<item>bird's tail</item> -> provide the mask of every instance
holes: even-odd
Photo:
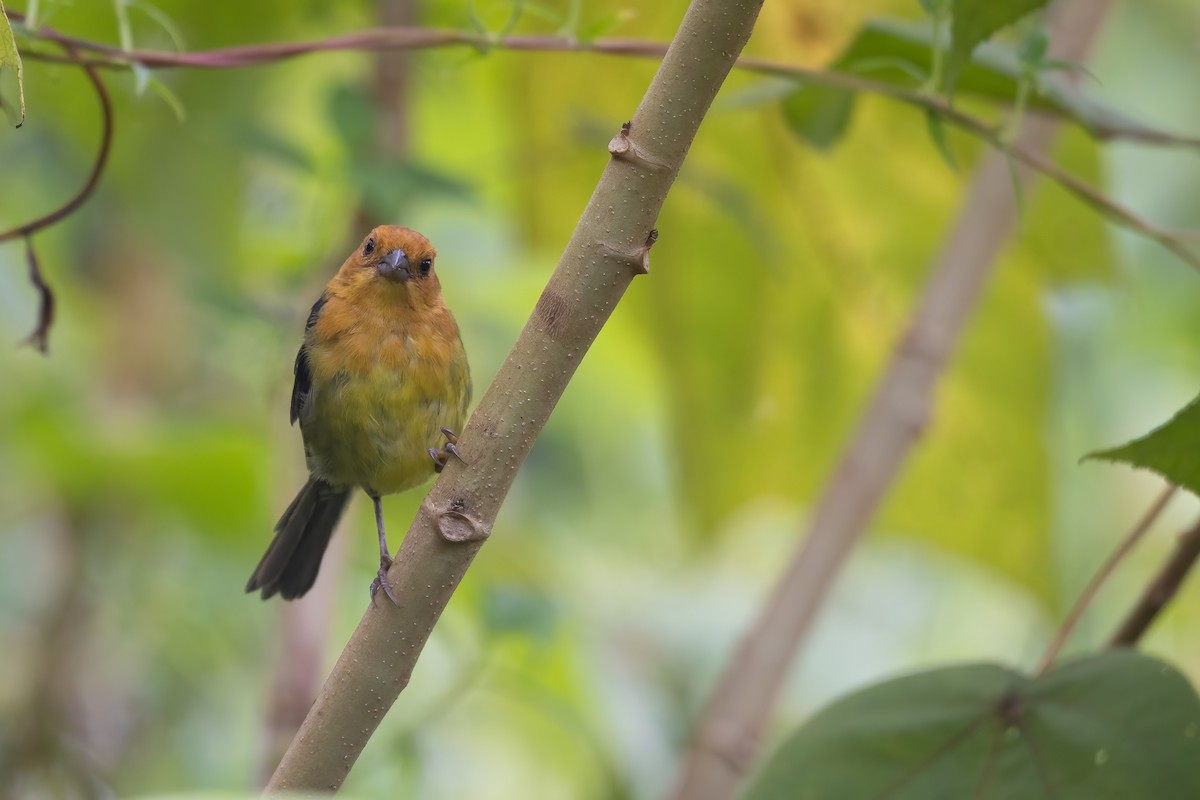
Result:
[[[275,535],[263,557],[246,585],[246,592],[261,589],[264,601],[278,592],[285,601],[301,597],[313,586],[325,551],[350,494],[349,490],[337,487],[311,476],[308,481],[285,511],[275,527]]]

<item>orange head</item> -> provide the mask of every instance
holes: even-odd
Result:
[[[391,299],[413,303],[433,301],[440,296],[440,284],[434,270],[436,250],[423,235],[408,228],[383,224],[375,228],[346,260],[334,280],[350,293],[377,292]]]

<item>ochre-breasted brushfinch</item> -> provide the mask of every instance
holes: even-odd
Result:
[[[392,562],[383,524],[381,496],[413,488],[441,470],[449,456],[458,456],[453,430],[461,430],[472,391],[468,363],[455,319],[445,304],[434,267],[436,251],[424,236],[405,227],[379,226],[349,256],[312,308],[295,364],[290,420],[300,422],[310,478],[276,524],[274,537],[246,586],[247,593],[260,589],[265,600],[278,592],[285,600],[300,597],[312,587],[332,532],[354,487],[360,487],[373,499],[380,551],[380,568],[370,593],[381,587],[395,601],[384,575]],[[441,449],[432,447],[446,439]]]

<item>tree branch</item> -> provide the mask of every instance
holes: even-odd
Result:
[[[267,787],[268,794],[289,791],[327,791],[339,787],[381,719],[408,682],[419,653],[462,576],[486,538],[513,479],[581,359],[643,263],[654,222],[708,107],[749,37],[762,0],[693,0],[674,40],[624,135],[656,166],[649,167],[614,151],[549,283],[509,355],[468,424],[458,444],[469,466],[452,461],[424,500],[387,576],[400,603],[372,603],[352,636],[313,707]]]
[[[557,36],[535,35],[494,36],[465,31],[404,26],[385,26],[313,41],[244,45],[184,53],[152,50],[129,50],[68,36],[45,26],[30,32],[32,36],[97,55],[91,59],[76,55],[68,59],[31,50],[23,53],[26,58],[73,62],[95,67],[121,68],[136,65],[151,69],[186,67],[220,69],[264,65],[318,52],[418,49],[466,46],[481,50],[496,48],[523,51],[567,51],[661,59],[667,46],[659,42],[616,38],[587,41]],[[941,96],[845,72],[807,68],[750,57],[740,57],[735,65],[746,71],[859,93],[878,94],[937,114],[944,119],[1010,155],[1056,183],[1115,222],[1158,242],[1192,267],[1200,269],[1200,256],[1186,244],[1200,238],[1199,232],[1160,229],[1040,155],[1006,140],[998,126],[961,111]],[[1079,112],[1074,95],[1065,94],[1070,103],[1042,110],[1071,119],[1097,138],[1139,141],[1150,144],[1200,148],[1200,137],[1179,136],[1138,124],[1124,124],[1112,118],[1092,119]],[[23,15],[13,12],[10,18],[23,22]]]
[[[384,50],[391,49],[428,49],[463,45],[479,50],[500,49],[520,51],[578,52],[660,59],[668,45],[655,41],[626,38],[600,38],[589,40],[553,35],[492,35],[461,30],[389,25],[312,41],[243,45],[190,52],[177,52],[133,49],[129,50],[65,35],[45,26],[28,32],[34,37],[71,45],[98,54],[87,63],[108,68],[121,68],[135,64],[152,69],[184,67],[201,68],[235,68],[267,64],[319,52]],[[923,91],[836,70],[811,68],[743,56],[735,63],[739,69],[847,91],[881,95],[927,109],[938,110],[950,107],[943,99]],[[1051,80],[1055,88],[1063,91],[1062,102],[1042,110],[1071,119],[1097,138],[1136,141],[1154,145],[1200,148],[1200,137],[1179,135],[1115,118],[1090,116],[1079,108],[1078,95],[1067,88],[1068,83]],[[74,63],[71,59],[29,50],[23,54],[33,59]],[[8,14],[13,21],[24,22],[24,16],[16,11]]]
[[[994,154],[982,161],[957,224],[947,239],[919,305],[876,390],[865,415],[813,511],[809,531],[770,597],[730,660],[696,726],[693,741],[673,796],[677,800],[727,800],[753,762],[780,688],[834,580],[897,476],[927,422],[937,381],[944,372],[999,253],[1018,219],[1006,159]],[[1081,60],[1110,2],[1073,0],[1055,10],[1051,39],[1057,58]],[[1047,118],[1026,118],[1015,146],[1028,154],[1048,151],[1057,126]]]
[[[1038,665],[1035,674],[1039,676],[1043,675],[1050,669],[1084,612],[1090,605],[1098,591],[1119,564],[1142,538],[1161,514],[1179,488],[1172,484],[1165,489],[1091,579],[1056,633]]]
[[[1200,521],[1179,538],[1175,550],[1128,614],[1109,642],[1110,647],[1134,647],[1175,594],[1200,556]]]
[[[94,65],[78,58],[78,54],[70,43],[63,43],[71,63],[80,63],[95,91],[102,111],[102,129],[100,145],[91,171],[83,186],[71,199],[58,209],[34,220],[9,230],[0,232],[0,243],[27,236],[58,222],[72,213],[88,199],[94,191],[106,164],[111,147],[113,132],[113,112],[108,93]]]

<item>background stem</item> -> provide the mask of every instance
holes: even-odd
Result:
[[[945,370],[1003,246],[1018,220],[1009,167],[1003,155],[991,154],[981,162],[957,224],[947,238],[924,295],[887,368],[864,417],[816,505],[807,534],[783,576],[750,629],[733,654],[695,728],[693,741],[673,796],[679,800],[724,800],[734,795],[738,784],[753,764],[782,684],[837,576],[896,478],[929,419],[936,385]],[[1080,61],[1094,38],[1110,2],[1074,0],[1055,9],[1051,36],[1055,57]],[[1016,143],[1025,152],[1048,152],[1058,124],[1046,119],[1029,118],[1023,124]],[[1020,166],[1021,180],[1028,180],[1032,171]]]
[[[1158,574],[1153,579],[1113,636],[1109,643],[1110,647],[1132,647],[1137,643],[1172,598],[1200,556],[1200,522],[1198,522],[1180,537],[1175,550]]]

